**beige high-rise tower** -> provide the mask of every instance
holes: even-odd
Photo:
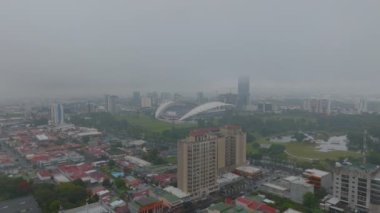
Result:
[[[246,162],[246,133],[243,132],[239,126],[225,126],[219,130],[218,154],[218,173],[219,175],[224,173],[233,171],[237,167],[244,165]]]
[[[237,126],[227,126],[219,129],[216,128],[200,129],[195,130],[190,133],[189,137],[178,142],[178,147],[177,158],[178,164],[177,175],[178,187],[183,191],[191,194],[194,199],[198,199],[204,197],[213,192],[218,190],[217,179],[219,175],[233,170],[237,167],[245,164],[246,158],[246,134]]]

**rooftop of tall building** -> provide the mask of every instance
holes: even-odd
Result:
[[[355,171],[372,173],[379,172],[380,170],[380,166],[378,165],[368,163],[362,164],[364,163],[355,163],[347,162],[339,163],[341,162],[336,162],[335,167],[337,169],[343,169],[351,171]]]

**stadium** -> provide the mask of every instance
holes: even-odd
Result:
[[[192,103],[184,102],[180,102],[170,101],[162,104],[158,107],[155,113],[155,118],[161,120],[171,122],[180,122],[193,121],[202,118],[212,117],[217,116],[223,113],[227,110],[229,110],[235,107],[234,105],[221,102],[208,102],[200,105],[196,105]]]

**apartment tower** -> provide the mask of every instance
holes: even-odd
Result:
[[[355,212],[380,212],[380,167],[372,165],[362,165],[358,166],[350,165],[343,165],[338,162],[334,170],[333,187],[333,196],[336,198],[349,209]]]
[[[117,108],[118,96],[112,95],[105,95],[105,111],[113,114],[116,113],[117,113]]]
[[[205,197],[211,193],[218,190],[217,180],[219,175],[233,170],[237,167],[245,164],[246,158],[246,135],[238,126],[227,126],[222,128],[215,128],[199,129],[192,131],[186,139],[179,141],[177,154],[178,164],[177,175],[178,187],[183,191],[190,194],[195,199],[199,199]]]
[[[53,103],[51,106],[50,112],[51,116],[51,120],[52,124],[56,126],[60,125],[64,123],[64,109],[62,104],[58,103]]]

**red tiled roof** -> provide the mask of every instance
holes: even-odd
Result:
[[[92,165],[88,163],[81,163],[83,164],[73,165],[62,165],[58,166],[59,170],[69,176],[73,180],[82,178],[87,176],[86,171],[92,170]]]
[[[259,207],[258,210],[262,211],[264,213],[276,213],[277,211],[278,210],[274,208],[267,205],[263,205]]]
[[[251,202],[251,200],[247,198],[243,197],[240,197],[235,200],[243,204],[248,206]]]
[[[41,170],[37,172],[39,173],[38,174],[42,177],[48,177],[52,176],[52,173],[50,171],[46,170]]]
[[[156,181],[162,182],[163,181],[169,181],[174,178],[176,178],[176,174],[159,174],[161,175],[157,175],[152,178]]]
[[[245,197],[238,197],[236,201],[243,204],[245,206],[250,209],[254,210],[258,210],[264,213],[276,213],[277,211],[278,210],[274,208],[263,203],[253,200],[249,199]]]
[[[41,155],[36,155],[32,157],[31,161],[37,162],[42,161],[47,161],[51,158],[47,155],[43,154]]]
[[[124,205],[124,206],[116,208],[115,211],[117,213],[125,213],[129,212],[128,206],[126,205]]]

